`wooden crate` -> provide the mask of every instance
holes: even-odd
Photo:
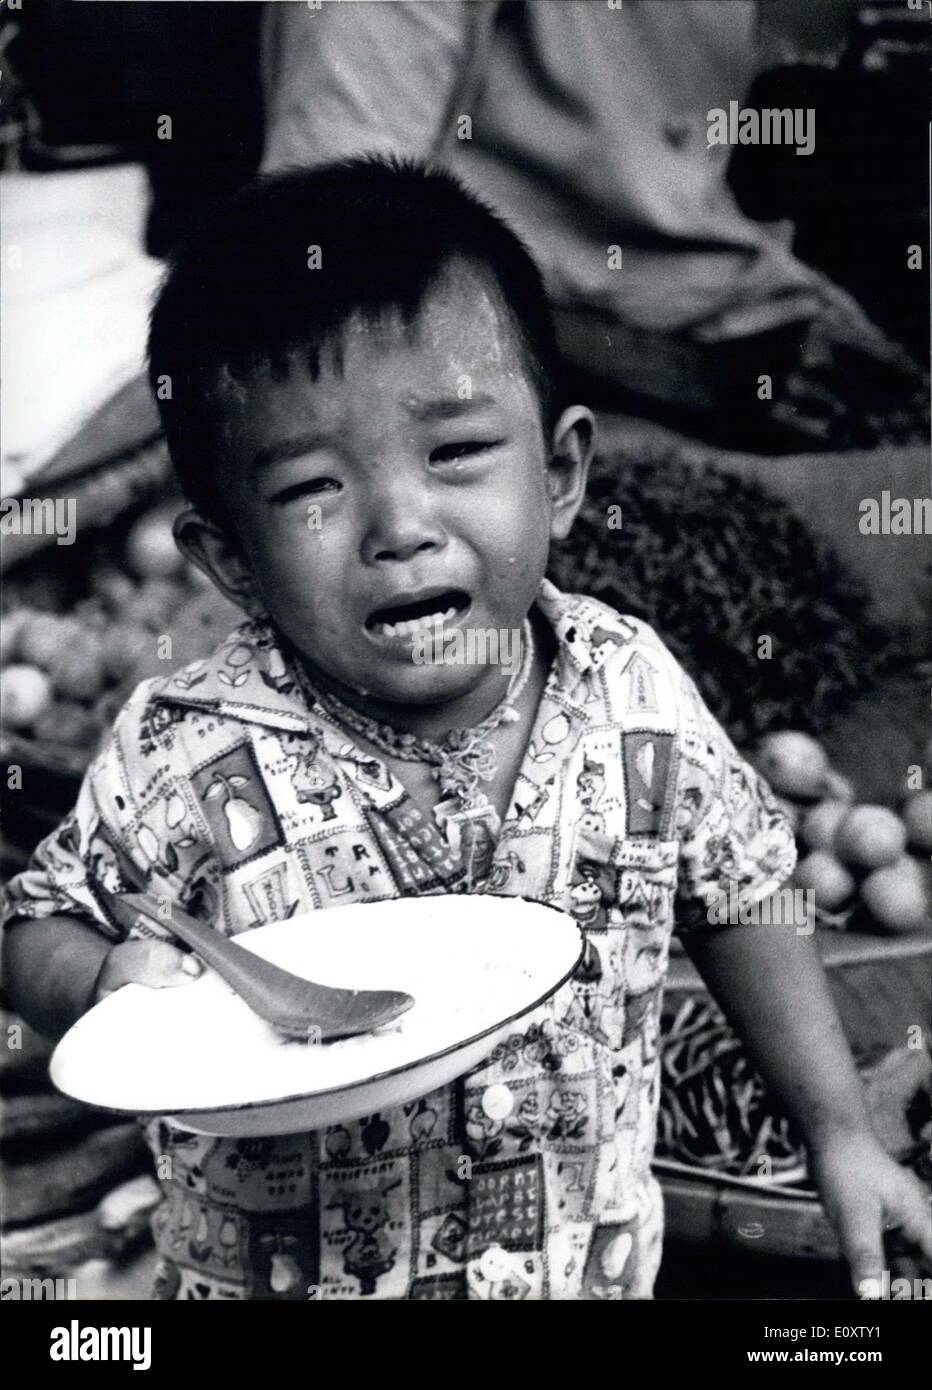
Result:
[[[722,1246],[757,1254],[826,1261],[840,1259],[837,1238],[817,1196],[803,1184],[793,1185],[723,1174],[659,1157],[652,1166],[664,1192],[667,1238]],[[848,1040],[857,1057],[872,1058],[907,1044],[910,1027],[928,1022],[932,992],[932,938],[926,935],[885,938],[858,933],[819,931],[816,939]],[[675,957],[671,964],[665,997],[666,1007],[675,1009],[682,998],[707,992],[695,968],[686,957]]]

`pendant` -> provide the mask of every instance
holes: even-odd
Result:
[[[443,832],[450,847],[462,859],[484,859],[487,851],[490,859],[502,826],[499,814],[490,801],[464,809],[452,798],[447,798],[433,808],[433,818]]]
[[[434,817],[453,851],[463,863],[467,874],[466,891],[486,877],[491,867],[497,840],[501,827],[501,821],[494,807],[487,801],[471,808],[459,808],[454,799],[445,799],[434,808]]]

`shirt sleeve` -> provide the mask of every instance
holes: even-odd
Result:
[[[458,3],[409,3],[397,0],[391,4],[326,4],[315,10],[298,3],[266,5],[262,37],[262,62],[267,124],[263,169],[269,173],[291,165],[308,165],[369,151],[427,158],[440,141],[451,101],[464,76],[472,47],[476,5]]]
[[[749,906],[761,902],[784,885],[796,866],[796,851],[793,830],[766,782],[740,754],[703,702],[692,680],[684,674],[681,687],[680,743],[676,795],[676,818],[680,837],[676,921],[677,934],[750,919],[734,910],[739,901]]]
[[[149,681],[134,692],[84,776],[75,807],[36,848],[27,867],[7,885],[4,918],[7,929],[15,921],[59,915],[77,916],[114,942],[125,939],[127,932],[112,918],[97,890],[123,891],[127,886],[120,873],[121,857],[132,861],[142,873],[146,867],[128,849],[132,842],[126,832],[132,813],[132,757],[137,744],[132,731],[137,727],[140,710],[145,706]]]

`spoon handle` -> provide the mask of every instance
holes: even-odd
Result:
[[[245,972],[251,965],[254,973],[257,957],[217,931],[185,913],[170,903],[165,911],[145,894],[130,893],[123,895],[124,902],[133,910],[169,927],[173,934],[197,953],[200,958],[236,989],[237,993],[243,993],[243,987],[251,988],[251,980]]]
[[[152,898],[144,894],[123,894],[123,902],[135,915],[139,913],[170,927],[173,934],[194,950],[205,963],[216,971],[252,1009],[273,1024],[281,1018],[283,1002],[298,991],[306,996],[314,997],[331,1008],[345,1007],[356,998],[356,992],[319,985],[304,980],[255,954],[196,919],[172,903],[169,908],[170,917],[165,916]]]

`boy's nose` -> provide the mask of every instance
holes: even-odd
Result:
[[[400,492],[389,498],[373,499],[368,526],[363,542],[363,559],[368,564],[390,561],[407,561],[417,554],[442,548],[444,541],[443,527],[424,507],[421,501],[409,491],[406,495]]]

